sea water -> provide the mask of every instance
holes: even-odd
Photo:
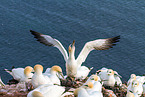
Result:
[[[17,68],[19,67],[32,66],[36,64],[40,64],[44,66],[44,70],[49,67],[49,68],[54,65],[58,65],[62,67],[65,76],[66,73],[65,70],[65,63],[64,59],[62,55],[57,48],[51,47],[46,46],[36,41],[36,40],[29,30],[33,30],[45,34],[47,34],[59,40],[63,45],[68,52],[68,47],[75,39],[76,53],[75,51],[76,58],[86,42],[97,39],[102,38],[109,38],[114,37],[120,35],[121,38],[117,45],[112,48],[108,50],[97,51],[97,50],[91,51],[86,60],[82,65],[89,67],[94,67],[90,74],[94,73],[103,67],[110,68],[117,71],[122,77],[122,81],[127,81],[132,73],[137,75],[141,75],[145,74],[145,17],[145,1],[143,0],[86,0],[1,0],[0,3],[0,66],[1,66],[0,70],[2,79],[5,83],[12,78],[9,74],[4,71],[5,68],[9,69],[13,66]]]

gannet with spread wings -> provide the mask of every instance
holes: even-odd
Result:
[[[53,46],[59,49],[63,56],[66,62],[66,68],[67,76],[70,77],[79,77],[77,76],[78,74],[77,75],[78,71],[80,76],[80,72],[82,72],[82,77],[83,75],[84,77],[83,73],[85,73],[86,72],[82,70],[86,70],[86,67],[85,66],[81,66],[81,65],[86,59],[89,53],[93,50],[106,50],[113,47],[113,46],[117,44],[114,44],[119,41],[120,37],[121,36],[117,36],[112,38],[103,39],[99,39],[87,42],[84,46],[82,50],[78,56],[76,60],[75,57],[75,41],[73,41],[73,42],[69,47],[69,56],[66,50],[63,46],[58,40],[51,37],[52,36],[42,34],[31,30],[30,31],[39,42],[45,44],[47,46]],[[87,76],[88,74],[88,73],[84,75]]]

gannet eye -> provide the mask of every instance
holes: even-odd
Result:
[[[91,78],[91,80],[94,80],[94,78]]]

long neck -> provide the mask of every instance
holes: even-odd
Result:
[[[58,74],[57,73],[57,72],[51,69],[50,68],[50,73],[54,75]]]
[[[74,60],[75,60],[75,54],[74,56],[75,52],[75,49],[72,49],[69,53],[69,59]]]
[[[38,75],[41,75],[42,73],[42,71],[40,69],[34,72]]]
[[[109,80],[113,80],[111,79],[114,78],[114,75],[109,75],[108,78]]]

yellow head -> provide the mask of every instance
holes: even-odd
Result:
[[[56,66],[54,66],[50,69],[53,71],[59,72],[62,72],[62,70],[60,66],[54,65]]]
[[[130,78],[131,76],[131,80],[132,79],[136,80],[136,75],[135,74],[131,74]]]
[[[32,97],[45,97],[42,95],[43,94],[38,91],[35,91],[32,93]]]
[[[69,53],[73,52],[74,54],[75,48],[75,39],[72,44],[69,45]]]
[[[93,77],[95,81],[98,81],[98,77],[99,76],[95,75]]]
[[[41,70],[43,73],[43,66],[38,64],[37,63],[34,67],[34,71],[37,72],[35,71]]]
[[[29,75],[33,70],[34,69],[30,66],[26,66],[28,67],[25,67],[24,72],[25,75]]]
[[[114,71],[112,69],[108,69],[107,72],[108,75],[114,75]]]

